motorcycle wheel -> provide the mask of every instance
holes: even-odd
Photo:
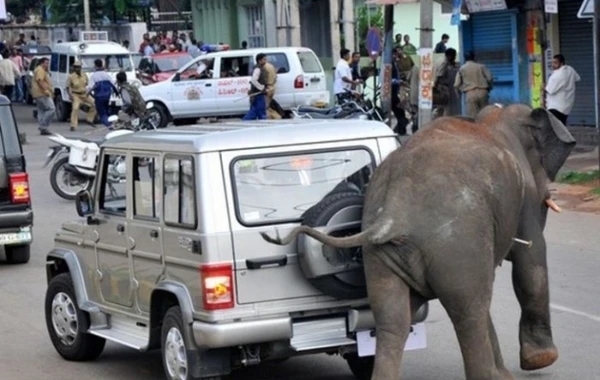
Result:
[[[56,161],[50,173],[50,180],[51,186],[55,193],[62,198],[68,200],[74,200],[78,192],[82,190],[91,190],[93,183],[93,178],[86,177],[72,173],[67,171],[65,167],[68,163],[69,156],[65,156]]]

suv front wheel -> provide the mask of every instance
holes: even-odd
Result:
[[[65,359],[71,361],[86,361],[96,359],[103,351],[105,344],[105,339],[86,333],[89,326],[89,315],[78,308],[71,277],[69,273],[62,273],[53,278],[50,282],[46,293],[45,304],[45,319],[50,338],[57,352]]]

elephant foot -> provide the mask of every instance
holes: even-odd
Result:
[[[559,357],[558,350],[554,345],[548,348],[535,348],[527,343],[522,346],[520,354],[520,365],[522,370],[529,371],[538,370],[552,365]]]

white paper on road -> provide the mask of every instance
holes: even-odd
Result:
[[[407,351],[427,348],[425,323],[420,323],[412,326],[412,330],[409,335],[404,350]],[[367,330],[365,331],[359,331],[356,335],[358,352],[359,357],[370,356],[375,355],[376,341],[376,337],[371,335],[372,330]]]

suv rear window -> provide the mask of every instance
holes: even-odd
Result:
[[[243,225],[256,225],[299,221],[305,211],[317,203],[337,186],[343,182],[363,192],[375,166],[372,154],[367,149],[355,149],[321,152],[297,153],[283,155],[240,158],[233,162],[232,168],[237,218]]]
[[[318,59],[314,53],[309,51],[302,51],[297,53],[304,73],[318,73],[322,72],[322,68]]]

